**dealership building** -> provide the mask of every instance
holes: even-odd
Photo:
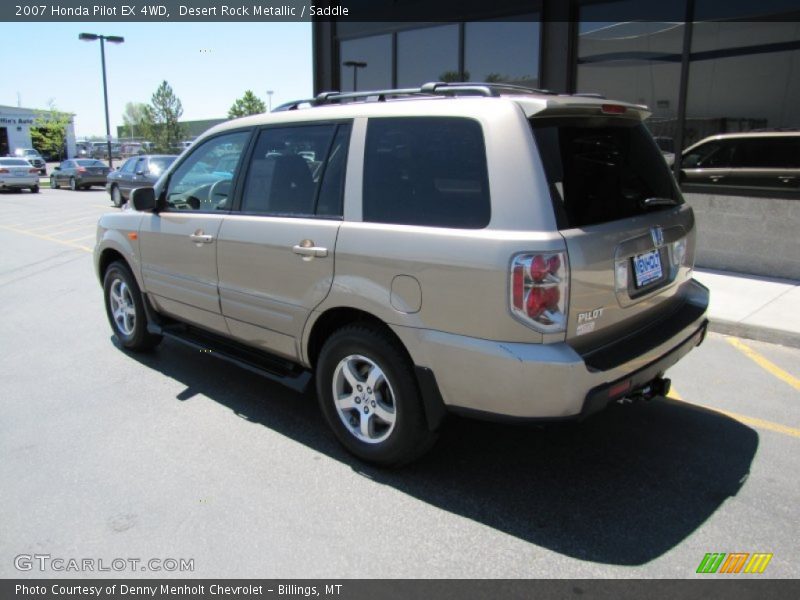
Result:
[[[648,106],[652,114],[646,123],[664,151],[675,152],[677,175],[681,150],[713,134],[759,130],[800,130],[800,16],[796,2],[765,0],[759,2],[699,0],[617,2],[569,0],[464,2],[456,22],[407,22],[409,3],[376,0],[386,18],[379,22],[330,21],[313,23],[315,93],[330,90],[344,91],[416,87],[428,81],[490,81],[518,84],[563,93],[592,93]],[[685,196],[695,209],[701,234],[698,263],[707,266],[759,274],[800,278],[800,242],[788,225],[800,226],[800,186],[794,190],[726,189],[724,193],[703,186],[684,186]],[[766,235],[771,235],[771,245],[763,244]]]
[[[0,106],[0,156],[5,156],[12,153],[19,148],[32,148],[31,130],[37,126],[37,118],[47,118],[49,111],[8,106]],[[75,144],[74,121],[70,114],[70,120],[67,126],[66,137],[67,152],[68,156],[75,156]]]

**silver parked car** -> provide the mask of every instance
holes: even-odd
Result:
[[[668,393],[665,371],[704,340],[709,291],[692,278],[695,243],[695,221],[643,120],[649,114],[642,106],[499,85],[435,83],[413,89],[322,96],[286,106],[276,112],[235,120],[210,129],[174,162],[155,187],[133,190],[133,210],[102,216],[94,257],[112,330],[123,347],[134,350],[152,349],[165,335],[301,389],[315,376],[319,406],[338,440],[360,459],[383,465],[399,465],[422,455],[432,444],[447,412],[510,420],[559,420],[585,417],[622,398],[647,398]]]
[[[0,158],[0,189],[7,190],[20,191],[23,189],[28,189],[34,193],[39,193],[39,169],[32,165],[28,160],[21,158]]]

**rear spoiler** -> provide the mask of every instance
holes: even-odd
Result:
[[[563,96],[536,103],[523,101],[519,102],[527,118],[568,117],[613,116],[621,118],[627,118],[642,121],[652,114],[646,106],[611,100],[570,96]]]

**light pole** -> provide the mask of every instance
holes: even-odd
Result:
[[[268,100],[268,112],[272,112],[272,100],[273,90],[267,90]]]
[[[79,39],[83,41],[93,41],[100,40],[101,57],[103,88],[105,111],[105,115],[107,138],[107,147],[109,164],[109,168],[113,170],[113,161],[111,145],[111,138],[107,88],[105,60],[104,43],[106,40],[112,43],[118,44],[124,42],[124,38],[120,36],[110,36],[88,33],[79,33]]]
[[[353,92],[357,92],[357,72],[359,68],[364,68],[367,66],[367,62],[361,61],[354,61],[350,60],[343,63],[344,66],[353,68]]]

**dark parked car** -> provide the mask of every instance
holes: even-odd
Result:
[[[731,134],[723,134],[704,139],[684,151],[681,164],[681,183],[711,186],[720,190],[743,188],[800,191],[800,132],[746,132]]]
[[[58,189],[62,184],[67,185],[74,191],[80,189],[87,189],[95,185],[104,186],[106,183],[107,176],[110,170],[107,164],[99,160],[91,159],[71,159],[61,163],[59,167],[54,167],[50,177],[51,188]]]
[[[110,195],[114,205],[119,207],[127,202],[133,189],[140,187],[153,186],[164,171],[178,156],[172,155],[144,155],[128,158],[119,169],[110,173],[107,179],[106,188]]]

